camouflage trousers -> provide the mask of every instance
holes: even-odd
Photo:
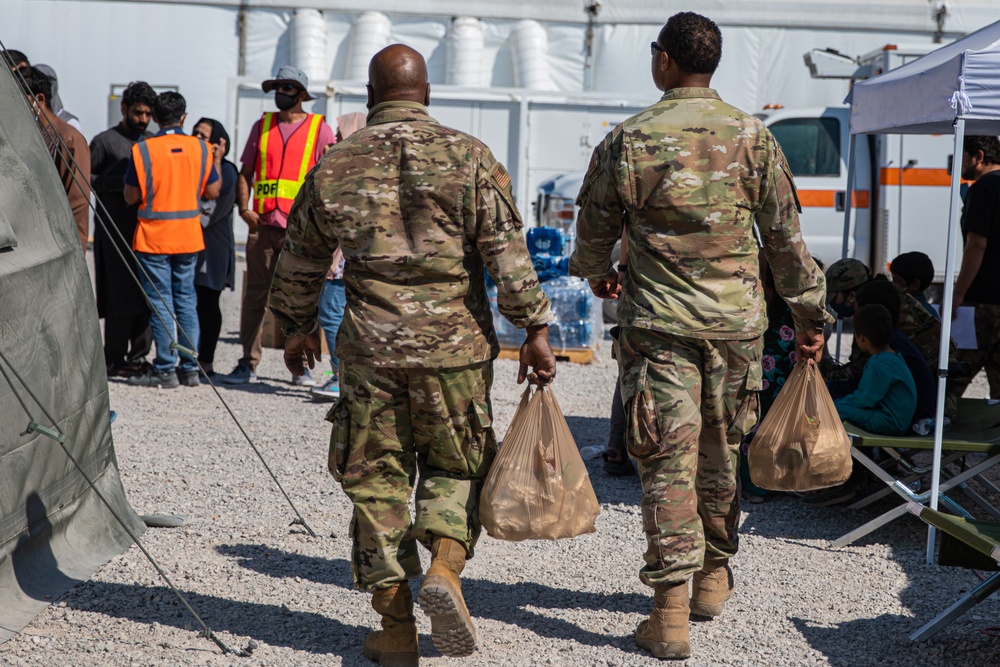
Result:
[[[456,369],[439,370],[374,367],[342,361],[340,373],[341,397],[326,418],[333,423],[328,466],[355,507],[350,530],[353,539],[352,566],[355,585],[366,591],[388,588],[396,583],[420,576],[422,572],[416,545],[418,541],[429,547],[434,536],[448,537],[463,544],[470,558],[481,529],[478,517],[478,503],[482,482],[497,452],[489,394],[492,381],[492,362]],[[410,497],[416,482],[415,517],[410,516]]]
[[[985,368],[990,390],[990,397],[994,399],[1000,399],[1000,305],[992,304],[976,304],[975,309],[975,329],[977,344],[977,350],[963,351],[963,359],[969,363],[973,377],[981,370]]]
[[[684,583],[706,563],[722,565],[737,552],[740,493],[739,461],[741,437],[754,427],[759,415],[757,392],[762,382],[762,340],[728,341],[690,338],[635,328],[623,330],[617,343],[622,395],[627,418],[626,441],[629,453],[636,459],[643,488],[642,519],[648,545],[639,579],[650,586]]]

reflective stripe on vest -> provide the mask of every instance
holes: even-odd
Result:
[[[200,209],[175,211],[158,211],[153,209],[155,194],[153,186],[152,163],[148,147],[145,141],[138,142],[139,150],[145,173],[145,205],[138,213],[138,217],[148,220],[177,220],[200,216]],[[201,150],[200,171],[198,182],[203,190],[204,184],[207,159],[207,144],[203,141],[199,141]]]
[[[287,213],[308,172],[315,164],[315,150],[323,115],[310,114],[285,142],[277,123],[277,113],[269,112],[263,115],[260,125],[259,152],[256,168],[254,191],[254,210],[260,214],[269,213],[277,208]],[[304,138],[300,131],[306,127]]]
[[[132,157],[139,183],[142,199],[137,215],[138,222],[132,244],[134,250],[154,254],[179,254],[197,252],[204,248],[199,200],[206,187],[211,167],[211,153],[206,142],[178,132],[159,135],[136,143],[132,149]]]

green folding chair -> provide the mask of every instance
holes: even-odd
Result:
[[[984,422],[968,419],[947,432],[942,445],[942,477],[939,487],[939,503],[962,515],[966,511],[946,494],[953,489],[959,489],[991,516],[1000,522],[1000,510],[965,483],[971,479],[976,479],[992,492],[1000,495],[1000,488],[980,475],[1000,462],[1000,427],[986,426]],[[909,484],[930,474],[931,466],[921,467],[914,465],[908,456],[901,456],[897,450],[922,451],[933,451],[934,437],[884,436],[868,432],[849,422],[843,424],[852,442],[851,454],[856,461],[864,466],[886,484],[885,488],[851,505],[855,509],[863,507],[895,491],[904,501],[925,504],[930,500],[930,492],[915,493]],[[905,502],[834,541],[830,545],[839,548],[852,543],[905,514],[908,507]],[[907,473],[896,478],[871,457],[870,452],[875,448],[880,448],[891,455]],[[968,469],[951,470],[948,466],[969,454],[984,454],[985,460]],[[987,419],[992,420],[993,412],[989,411]]]
[[[940,559],[941,564],[971,567],[978,569],[1000,569],[1000,522],[978,520],[961,516],[956,516],[935,510],[917,502],[910,502],[907,506],[908,511],[942,532]],[[990,596],[1000,588],[1000,570],[964,595],[944,611],[910,636],[912,641],[925,641],[977,604]]]

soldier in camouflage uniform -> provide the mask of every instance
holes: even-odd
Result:
[[[936,319],[910,293],[900,292],[901,303],[898,329],[911,340],[935,376],[938,369],[941,334],[940,322]],[[840,320],[853,316],[857,290],[872,279],[872,274],[866,265],[858,259],[846,258],[833,263],[826,271],[828,301]],[[844,396],[856,390],[869,356],[854,341],[848,363],[824,372],[824,378],[829,384],[834,398]],[[957,364],[957,350],[955,343],[950,341],[949,365],[956,370],[946,386],[945,413],[953,421],[957,419],[958,400],[968,383],[960,372],[963,365]]]
[[[793,310],[800,358],[817,359],[823,348],[823,327],[826,321],[824,279],[802,242],[794,184],[779,146],[761,121],[727,104],[708,85],[721,57],[721,34],[713,21],[689,12],[672,16],[651,46],[653,81],[665,93],[660,101],[617,126],[595,150],[578,201],[577,248],[570,262],[570,273],[588,279],[597,297],[621,297],[617,349],[627,423],[627,448],[638,464],[643,487],[642,514],[648,546],[640,579],[654,589],[654,611],[636,630],[636,643],[659,658],[689,657],[689,615],[718,616],[734,587],[728,560],[736,553],[739,504],[739,442],[758,420],[756,391],[761,387],[761,336],[767,325],[753,224],[758,224],[778,291]],[[628,237],[628,278],[622,287],[611,265],[613,246],[624,230]]]
[[[347,307],[336,345],[342,362],[341,397],[326,418],[333,423],[329,468],[354,504],[352,565],[356,586],[373,593],[373,607],[382,614],[382,630],[369,634],[364,655],[385,665],[417,665],[417,635],[408,580],[422,575],[417,541],[431,549],[432,560],[419,596],[420,605],[431,618],[433,643],[444,655],[467,655],[475,649],[475,630],[461,594],[459,575],[479,536],[478,503],[480,488],[497,451],[489,396],[493,360],[499,351],[484,283],[484,266],[497,284],[499,311],[516,326],[528,329],[518,379],[544,385],[554,377],[556,363],[548,344],[547,324],[553,317],[529,256],[506,172],[483,142],[440,124],[428,115],[429,89],[424,59],[408,46],[392,45],[375,55],[370,66],[368,125],[336,145],[307,177],[290,213],[287,238],[279,259],[269,305],[287,336],[286,363],[293,374],[318,357],[317,302],[333,250],[344,251]],[[408,504],[418,470],[415,517],[411,518]]]

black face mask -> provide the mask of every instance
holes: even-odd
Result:
[[[295,107],[298,102],[298,95],[294,96],[279,92],[275,92],[275,103],[278,109],[282,111]]]
[[[853,304],[850,304],[845,301],[845,302],[838,304],[830,303],[831,307],[837,315],[839,319],[845,319],[853,317],[855,312],[855,308]]]

